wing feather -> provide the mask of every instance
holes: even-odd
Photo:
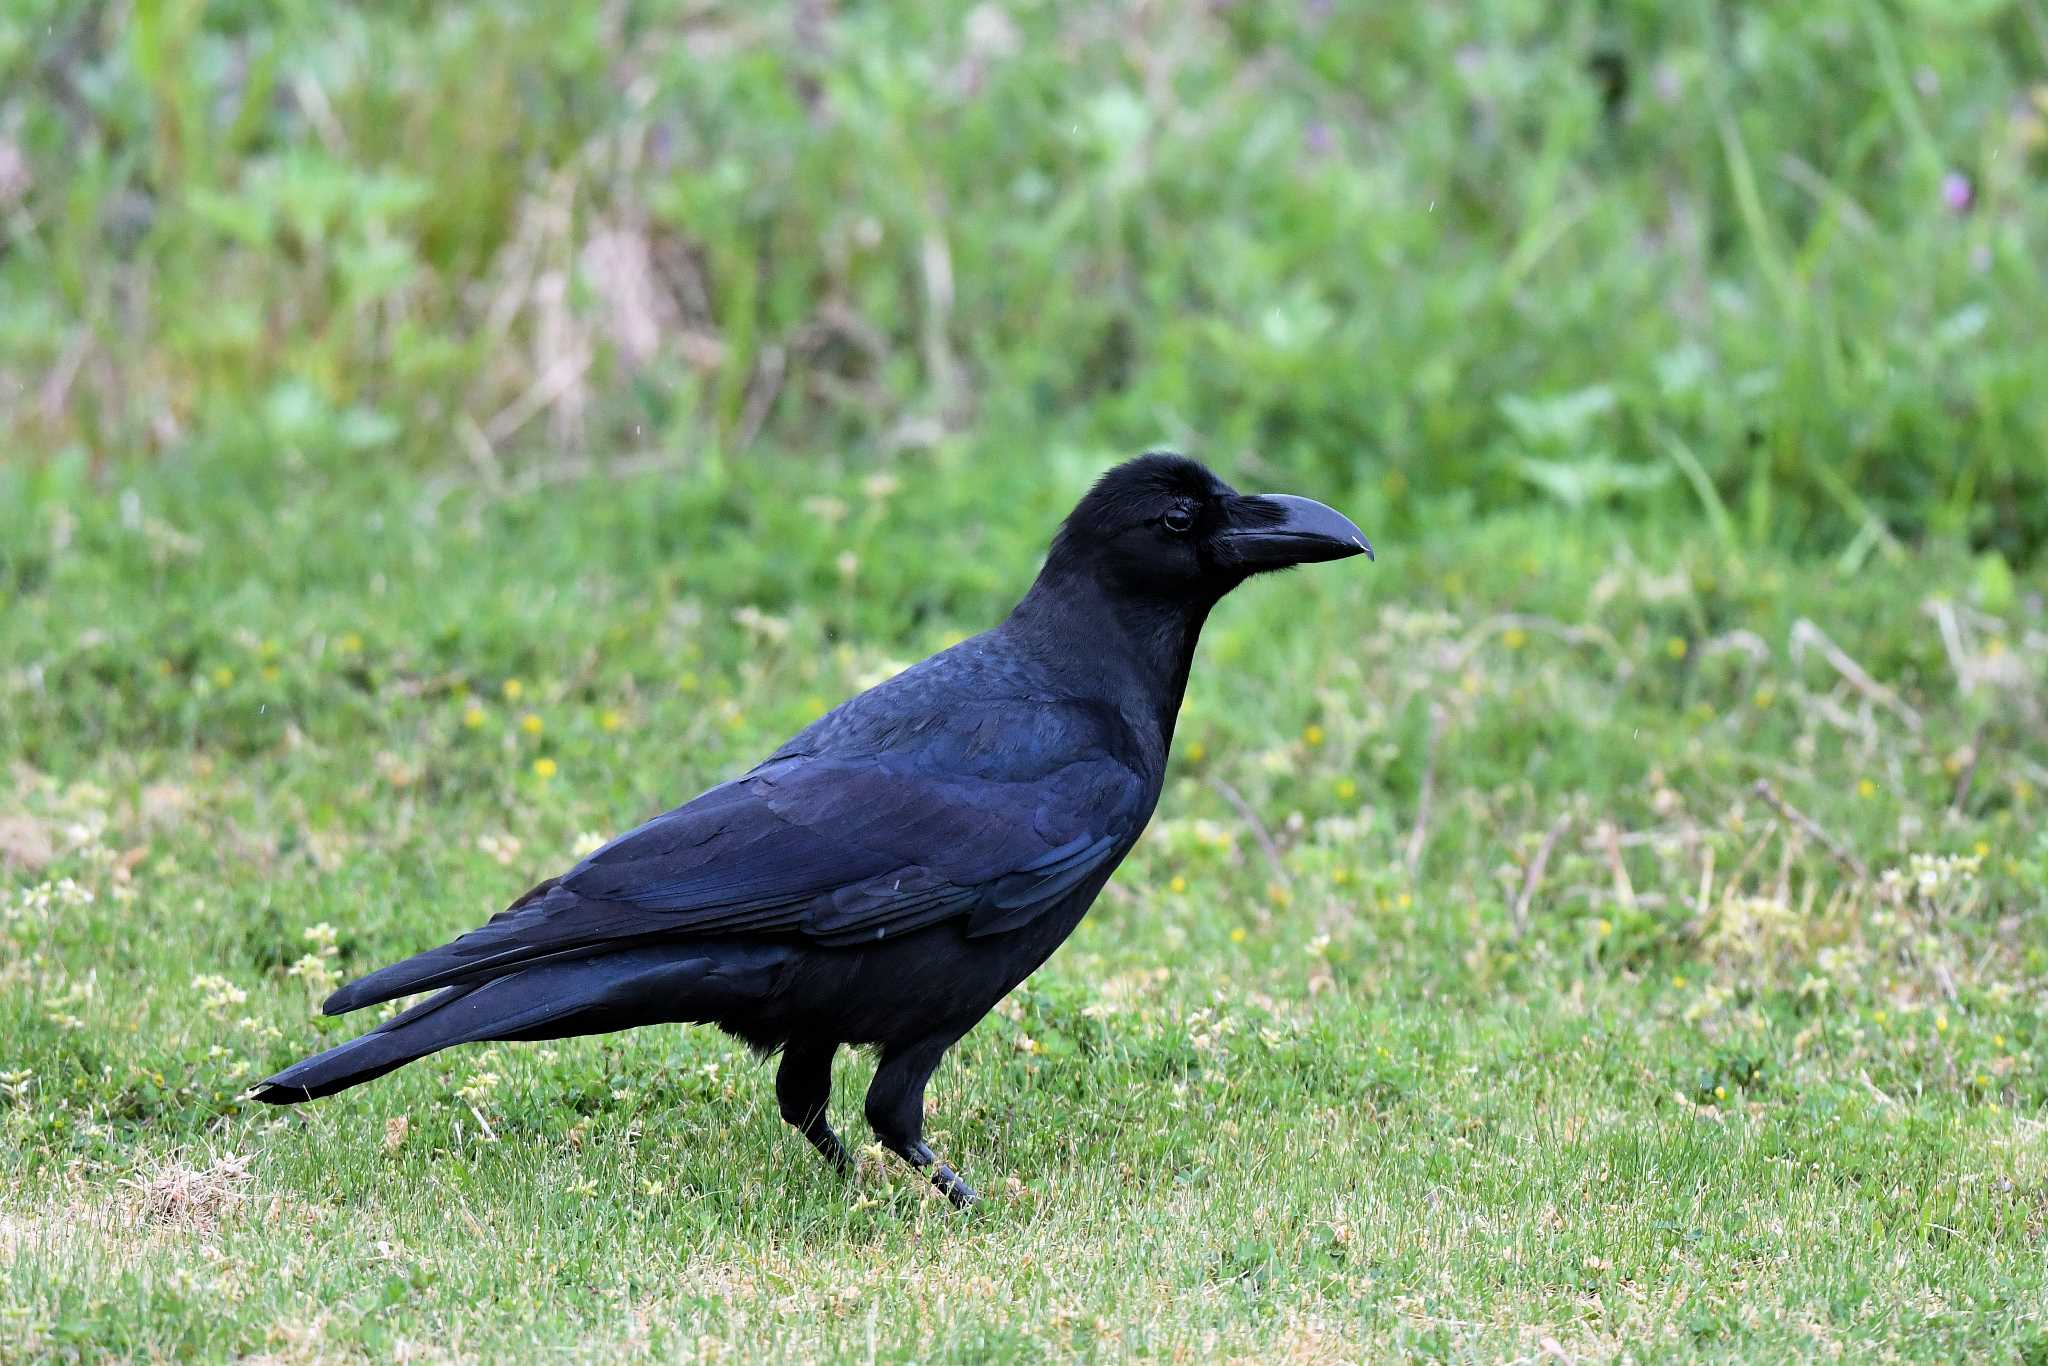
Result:
[[[824,946],[850,946],[914,932],[950,919],[965,919],[964,932],[977,938],[1018,929],[1072,891],[1115,867],[1149,817],[1151,796],[1138,774],[1098,744],[1048,745],[974,770],[937,772],[893,754],[843,758],[797,754],[783,755],[614,840],[559,879],[543,884],[476,931],[342,988],[327,1004],[335,1012],[421,990],[494,976],[534,962],[604,952],[655,940],[794,935]]]

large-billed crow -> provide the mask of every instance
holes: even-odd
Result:
[[[975,1194],[921,1139],[924,1089],[943,1054],[1068,936],[1147,824],[1162,788],[1169,746],[1201,626],[1215,602],[1254,573],[1373,552],[1356,526],[1327,506],[1295,496],[1241,496],[1194,460],[1156,452],[1109,470],[1066,519],[1033,586],[1004,621],[838,706],[748,773],[642,825],[529,891],[480,928],[339,988],[323,1006],[332,1015],[430,989],[438,992],[367,1034],[285,1069],[257,1086],[259,1099],[286,1104],[330,1095],[456,1043],[557,1038],[666,1022],[711,1022],[765,1054],[782,1051],[776,1086],[781,1115],[837,1166],[850,1160],[826,1118],[832,1059],[842,1043],[880,1050],[865,1115],[881,1141],[962,1206]]]

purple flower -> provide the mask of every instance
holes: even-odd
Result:
[[[1965,212],[1971,207],[1974,197],[1973,185],[1968,176],[1961,172],[1951,171],[1944,176],[1941,183],[1941,195],[1944,205],[1951,211],[1959,214]]]

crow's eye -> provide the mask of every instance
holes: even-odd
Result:
[[[1184,507],[1177,507],[1166,512],[1162,518],[1162,523],[1166,530],[1175,534],[1184,534],[1192,528],[1194,517],[1192,511]]]

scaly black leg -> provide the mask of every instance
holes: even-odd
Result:
[[[904,1048],[886,1050],[864,1102],[866,1117],[883,1145],[918,1169],[931,1168],[930,1178],[934,1186],[957,1208],[965,1208],[978,1198],[973,1188],[937,1157],[921,1137],[924,1093],[929,1079],[943,1055],[958,1036],[949,1035],[919,1041]]]
[[[830,1095],[832,1062],[838,1045],[835,1041],[806,1039],[791,1042],[786,1046],[776,1078],[776,1091],[781,1117],[796,1129],[841,1173],[849,1172],[854,1163],[826,1117]]]

